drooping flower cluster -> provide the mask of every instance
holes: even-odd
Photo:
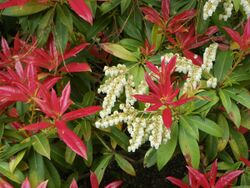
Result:
[[[162,143],[168,142],[166,141],[170,139],[170,130],[165,127],[162,119],[161,115],[154,114],[149,116],[144,112],[142,112],[134,108],[134,104],[136,101],[135,94],[144,94],[148,88],[143,80],[138,86],[135,86],[133,76],[129,74],[126,65],[119,65],[111,67],[104,67],[106,77],[108,77],[100,87],[98,91],[106,94],[102,105],[103,109],[100,113],[100,119],[95,122],[95,126],[98,128],[106,128],[110,126],[114,126],[123,123],[127,125],[127,130],[131,137],[129,141],[129,145],[128,150],[133,152],[137,149],[144,143],[149,140],[152,148],[153,147],[157,149]],[[126,100],[120,103],[119,109],[112,112],[115,103],[122,93],[125,93]],[[121,82],[117,82],[117,79],[124,80]],[[113,99],[112,102],[106,102],[110,100],[108,99]]]
[[[233,5],[233,1],[231,0],[208,0],[205,4],[203,8],[203,19],[206,20],[210,17],[212,16],[212,15],[216,10],[219,4],[219,3],[223,2],[224,13],[219,15],[219,19],[222,20],[227,21],[228,18],[232,15]],[[249,0],[240,0],[240,3],[243,8],[244,11],[248,18],[249,18],[250,14],[250,4]]]
[[[212,69],[213,65],[213,61],[215,61],[216,57],[217,47],[218,49],[218,44],[216,43],[211,43],[213,44],[209,45],[210,46],[206,48],[204,53],[203,56],[203,63],[201,67],[202,69],[203,70],[207,72],[208,72]]]

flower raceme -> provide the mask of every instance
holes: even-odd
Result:
[[[86,147],[80,138],[72,131],[67,127],[67,122],[93,114],[102,109],[98,106],[92,106],[71,111],[72,112],[66,112],[72,103],[70,99],[70,91],[71,93],[70,82],[65,87],[62,92],[62,96],[58,98],[54,89],[50,92],[45,89],[42,91],[41,98],[35,100],[40,109],[40,111],[44,113],[47,117],[52,119],[52,123],[50,122],[44,121],[28,125],[22,128],[25,130],[30,131],[36,131],[50,127],[55,126],[58,134],[61,140],[76,153],[86,159],[87,157],[86,151]]]
[[[84,20],[91,24],[93,23],[93,18],[92,13],[90,9],[87,5],[84,0],[67,0],[70,6],[74,12]],[[23,6],[31,1],[32,0],[8,0],[0,4],[0,10],[3,9],[15,6]],[[46,4],[50,2],[50,0],[37,0],[37,3],[41,3]]]
[[[191,167],[187,167],[188,169],[188,176],[189,184],[187,184],[176,178],[169,176],[171,177],[167,177],[168,180],[174,184],[181,188],[222,188],[231,187],[232,181],[236,178],[241,174],[243,173],[243,170],[235,170],[227,173],[222,176],[216,181],[218,167],[217,164],[217,160],[215,160],[215,161],[212,165],[211,169],[208,173],[204,174],[203,174],[197,170]]]
[[[232,29],[227,27],[223,27],[228,34],[233,40],[234,41],[237,43],[242,51],[247,52],[250,48],[250,19],[249,17],[244,27],[244,31],[242,35],[241,35],[236,31],[235,31]]]
[[[147,110],[147,111],[151,111],[162,110],[162,116],[164,124],[168,129],[171,127],[172,123],[172,112],[173,108],[177,107],[186,103],[193,99],[188,97],[184,95],[182,95],[179,99],[175,100],[180,91],[179,88],[175,89],[173,83],[171,83],[171,75],[175,69],[176,61],[177,56],[173,56],[170,60],[166,65],[165,60],[164,58],[161,63],[161,68],[159,69],[151,63],[147,61],[147,67],[151,70],[154,75],[154,78],[148,74],[145,75],[145,79],[149,87],[150,91],[148,95],[142,94],[144,95],[140,95],[138,94],[133,96],[137,99],[137,100],[146,103],[150,103],[151,105]],[[155,78],[156,82],[152,80]]]

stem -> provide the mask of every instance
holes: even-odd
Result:
[[[98,134],[99,133],[95,133],[95,134],[100,141],[108,151],[113,152],[113,151],[105,142]]]

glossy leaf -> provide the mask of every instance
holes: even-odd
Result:
[[[34,150],[43,156],[48,157],[46,158],[50,159],[50,145],[48,139],[49,138],[47,138],[43,135],[34,135],[32,139],[34,140],[33,145]]]
[[[130,175],[135,176],[136,174],[136,173],[132,165],[125,159],[120,155],[119,154],[115,154],[115,159],[119,167],[124,171]]]
[[[12,159],[11,160],[9,163],[9,168],[11,173],[13,173],[15,170],[18,164],[20,163],[24,156],[26,152],[26,150],[20,152]]]
[[[99,188],[99,184],[96,174],[91,171],[90,174],[90,176],[91,188]]]
[[[98,182],[101,182],[102,179],[105,171],[112,158],[112,155],[105,155],[107,156],[103,156],[98,163],[96,168],[94,172],[96,175],[98,179]]]

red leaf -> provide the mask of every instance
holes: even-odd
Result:
[[[162,117],[164,124],[168,130],[171,126],[172,124],[172,113],[170,109],[169,108],[165,108],[167,109],[163,110]]]
[[[165,22],[168,21],[169,16],[170,12],[170,0],[162,0],[161,9],[162,7],[162,15]]]
[[[201,57],[199,55],[195,54],[192,52],[188,50],[184,50],[183,53],[186,58],[192,60],[193,64],[198,65],[198,66],[202,65],[203,61]]]
[[[68,64],[61,68],[60,71],[65,72],[82,72],[91,71],[91,70],[90,66],[86,63],[72,63]]]
[[[71,104],[72,103],[70,99],[70,95],[71,91],[70,83],[69,81],[65,87],[62,92],[62,96],[61,96],[59,101],[60,105],[60,113],[63,114],[68,108]]]
[[[42,182],[35,188],[46,188],[47,186],[48,180]]]
[[[25,181],[22,183],[21,188],[31,188],[31,186],[28,178],[26,177]]]
[[[46,90],[50,90],[57,82],[58,81],[62,78],[60,77],[51,77],[49,78],[45,80],[44,80],[42,84]]]
[[[250,36],[250,18],[248,18],[247,22],[244,27],[244,30],[242,38],[244,42],[249,42],[250,38],[249,40]]]
[[[159,101],[156,97],[145,95],[135,94],[137,95],[133,95],[133,97],[135,97],[138,101],[146,103],[154,103],[154,104],[159,102]]]
[[[88,22],[92,25],[93,21],[92,13],[90,9],[84,1],[85,0],[68,0],[70,6],[75,12],[79,16],[83,19]]]
[[[63,115],[62,119],[65,121],[69,121],[84,117],[90,115],[94,114],[102,109],[100,106],[88,106],[90,107],[83,108],[69,112]]]
[[[91,171],[90,172],[90,176],[91,188],[99,188],[99,185],[97,177],[95,173]]]
[[[161,103],[157,103],[153,105],[146,109],[147,112],[159,110],[158,109],[162,106],[164,105]]]
[[[189,172],[190,172],[190,175],[191,173],[194,177],[200,184],[201,185],[205,188],[210,188],[210,186],[204,174],[201,173],[195,169],[194,169],[191,167],[187,167]]]
[[[227,173],[221,177],[220,177],[215,186],[215,188],[223,188],[231,184],[231,182],[241,174],[245,171],[242,170],[237,170]]]
[[[216,33],[217,31],[218,33],[218,27],[216,26],[210,26],[207,30],[205,34],[206,35],[212,35]]]
[[[5,56],[11,56],[11,55],[10,51],[9,46],[5,38],[2,37],[1,42],[2,50]],[[1,7],[1,3],[0,5]]]
[[[240,47],[242,47],[242,42],[241,37],[239,33],[231,29],[232,28],[223,27],[228,34],[235,42],[239,44]]]
[[[145,7],[141,8],[143,13],[145,14],[145,19],[155,24],[161,25],[159,24],[161,24],[161,20],[160,16],[158,12],[152,8],[148,7]]]
[[[76,46],[73,48],[67,51],[63,54],[63,59],[67,59],[71,57],[76,56],[76,54],[77,54],[89,45],[89,43],[82,43],[84,44],[79,44],[81,45]]]
[[[209,173],[209,177],[208,177],[210,180],[210,186],[213,187],[214,187],[216,180],[218,166],[217,168],[217,158],[212,165],[211,169]]]
[[[0,178],[0,187],[3,188],[13,188],[13,186],[12,186],[6,181],[2,178]]]
[[[152,80],[150,76],[146,73],[145,75],[145,79],[150,89],[155,93],[159,95],[160,93],[159,88],[156,83]]]
[[[69,188],[78,188],[77,182],[76,181],[74,177],[71,183]]]
[[[65,122],[61,121],[56,121],[55,123],[56,125],[58,134],[61,140],[70,148],[76,153],[82,157],[87,160],[87,149],[83,142],[74,132],[67,128],[67,126]]]
[[[157,67],[152,63],[147,61],[146,64],[146,65],[151,71],[157,75],[161,74],[160,73]]]
[[[117,188],[121,186],[123,182],[124,181],[118,180],[116,181],[114,181],[105,186],[105,188]]]
[[[246,164],[244,165],[248,165],[246,166],[250,167],[250,161],[248,159],[241,157],[238,159]]]
[[[184,183],[180,180],[176,178],[170,176],[165,179],[167,179],[172,183],[175,185],[179,186],[181,188],[189,188],[187,184]]]
[[[31,124],[26,126],[22,128],[23,130],[32,131],[38,131],[42,129],[49,128],[47,127],[51,126],[51,124],[46,122],[39,122],[37,123]]]
[[[30,0],[8,0],[2,3],[0,3],[0,10],[3,9],[14,6],[21,6],[25,4],[25,3],[29,1]]]

